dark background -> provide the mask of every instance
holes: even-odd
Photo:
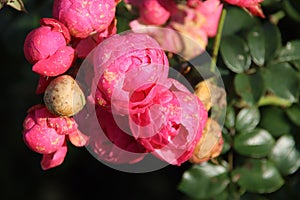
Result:
[[[64,163],[60,166],[47,171],[43,171],[40,166],[41,155],[30,150],[24,143],[22,137],[22,122],[26,115],[26,110],[33,105],[41,102],[41,96],[35,95],[35,90],[39,76],[31,71],[31,66],[25,59],[23,53],[23,43],[26,36],[31,30],[39,26],[39,20],[43,17],[51,17],[52,0],[45,1],[31,0],[24,2],[29,13],[19,12],[8,7],[3,8],[0,12],[0,30],[1,92],[0,139],[1,143],[0,148],[1,152],[0,177],[1,182],[0,193],[0,199],[4,200],[11,199],[51,200],[70,199],[74,200],[81,199],[114,199],[118,198],[127,199],[181,199],[185,196],[177,190],[177,185],[181,178],[183,171],[189,167],[188,163],[180,167],[174,166],[169,166],[158,171],[142,174],[132,174],[118,171],[110,168],[97,161],[85,148],[76,148],[69,144],[69,150]]]

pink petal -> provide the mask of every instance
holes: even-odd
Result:
[[[140,6],[139,4],[139,9],[140,19],[142,23],[150,25],[163,25],[168,20],[170,16],[170,12],[162,5],[162,1],[160,0],[143,0],[141,4]],[[169,1],[171,4],[171,2],[175,3],[173,1]]]
[[[46,26],[44,26],[33,30],[27,35],[25,40],[24,43],[24,54],[26,59],[32,64],[36,63],[40,60],[47,59],[48,57],[53,55],[58,49],[59,48],[66,45],[66,41],[62,33],[54,31],[52,31],[50,27]]]
[[[115,0],[98,0],[88,1],[84,2],[80,0],[55,0],[53,6],[53,17],[57,19],[67,26],[72,36],[80,38],[85,38],[94,33],[95,32],[100,32],[106,29],[111,23],[115,16],[115,10],[116,4]]]
[[[50,82],[53,80],[53,77],[42,76],[42,74],[39,79],[37,87],[35,93],[38,94],[43,94],[45,91]]]
[[[49,170],[47,169],[53,168],[62,164],[66,155],[67,151],[67,147],[66,142],[64,145],[55,152],[50,154],[43,154],[43,157],[41,162],[41,166],[43,170]]]
[[[263,18],[265,18],[265,16],[262,10],[260,5],[253,5],[255,6],[246,7],[246,11],[247,9],[252,15],[257,16]]]
[[[74,49],[68,46],[64,46],[60,48],[53,54],[53,55],[46,59],[38,61],[37,63],[33,65],[32,70],[37,73],[44,76],[57,76],[66,72],[71,66],[73,62],[75,56],[75,52]]]
[[[53,153],[54,152],[62,146],[65,140],[65,136],[63,135],[58,135],[54,129],[50,128],[45,129],[38,125],[35,125],[29,130],[23,132],[23,138],[27,146],[34,151],[38,153],[45,154]]]
[[[205,15],[206,20],[202,27],[202,29],[204,29],[209,37],[213,37],[216,35],[218,27],[219,21],[221,14],[223,6],[223,4],[221,4],[219,0],[208,0],[204,2],[200,5],[200,6],[196,8],[204,17]]]
[[[123,83],[126,73],[138,67],[151,64],[155,64],[162,67],[164,66],[168,66],[168,60],[164,52],[161,48],[156,41],[149,36],[145,34],[131,33],[127,33],[122,35],[115,35],[110,37],[102,42],[97,48],[94,53],[94,67],[95,75],[94,80],[98,82],[98,88],[103,96],[110,105],[111,103],[113,95],[123,96],[125,98],[126,95],[122,92]],[[162,72],[161,77],[167,77],[168,71],[163,69]],[[114,91],[116,87],[119,88],[118,91]]]
[[[112,116],[111,112],[101,109],[97,105],[95,114],[95,106],[91,105],[86,108],[76,116],[76,121],[78,122],[79,126],[84,133],[89,136],[88,142],[85,147],[99,160],[115,164],[134,163],[138,162],[144,158],[146,154],[145,148],[138,143],[133,137],[126,132],[130,130],[123,131],[126,126],[126,117],[122,116]],[[120,130],[119,124],[122,128]]]
[[[207,111],[205,110],[203,105],[200,101],[194,94],[186,92],[186,89],[182,90],[183,86],[177,81],[173,79],[173,84],[172,91],[178,101],[181,108],[179,133],[173,137],[171,142],[160,149],[157,149],[152,153],[159,158],[169,163],[179,165],[184,162],[188,160],[192,154],[195,147],[198,142],[199,141],[207,119]]]
[[[87,144],[89,137],[85,135],[78,130],[68,135],[68,137],[70,141],[74,146],[81,147]]]
[[[66,40],[67,45],[71,40],[71,37],[69,32],[66,26],[59,21],[56,20],[52,18],[42,18],[40,21],[41,26],[47,26],[51,27],[52,31],[56,31],[62,33],[64,36]]]
[[[55,129],[55,131],[59,134],[63,135],[67,135],[77,131],[78,130],[77,128],[78,126],[74,119],[69,117],[55,116],[56,117],[51,117],[47,118],[47,123],[48,127]]]

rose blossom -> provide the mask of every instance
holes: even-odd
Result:
[[[58,20],[65,24],[69,30],[72,36],[79,38],[85,38],[94,33],[104,31],[111,23],[114,18],[115,14],[116,4],[115,0],[54,0],[53,9],[53,17]]]
[[[44,105],[35,105],[28,110],[28,113],[23,123],[23,138],[27,146],[32,150],[38,153],[43,154],[43,158],[41,164],[43,169],[47,169],[55,167],[61,164],[65,157],[67,152],[66,137],[76,146],[84,146],[88,138],[78,130],[77,125],[73,118],[61,117],[56,116],[50,113]]]
[[[145,157],[146,149],[140,144],[130,135],[125,132],[120,128],[116,122],[112,113],[108,111],[103,109],[103,107],[86,102],[88,103],[84,110],[76,116],[76,120],[85,133],[89,136],[89,141],[86,146],[87,148],[97,159],[114,164],[132,164],[136,163],[140,161]],[[126,117],[120,116],[119,120],[126,120]]]
[[[165,53],[153,39],[145,34],[133,33],[128,33],[123,35],[116,35],[109,38],[102,43],[93,53],[94,62],[95,82],[91,97],[92,101],[100,110],[97,116],[103,130],[109,141],[122,150],[126,150],[127,145],[121,145],[128,139],[121,139],[123,134],[128,134],[132,141],[131,143],[136,142],[157,157],[171,164],[178,165],[188,160],[192,154],[194,149],[200,138],[207,118],[207,112],[200,100],[183,85],[174,79],[168,78],[168,74],[169,68]],[[96,139],[97,153],[95,154],[106,154],[106,148],[116,148],[112,145],[107,146],[102,134],[101,138]],[[126,130],[126,133],[121,132]]]
[[[34,64],[32,70],[37,73],[44,76],[56,76],[61,74],[67,71],[71,66],[73,62],[75,55],[74,49],[66,45],[70,42],[70,37],[69,33],[67,29],[63,24],[56,20],[49,18],[42,18],[41,21],[41,27],[37,28],[30,32],[27,36],[24,43],[24,50],[25,58],[32,64]]]
[[[136,89],[132,94],[129,101],[129,111],[130,115],[129,124],[134,137],[148,150],[161,159],[171,164],[179,165],[189,159],[195,147],[201,136],[207,117],[207,112],[198,98],[187,90],[184,86],[174,79],[168,79],[163,82],[155,84],[149,84],[143,85],[143,79],[140,74],[137,74],[136,79],[139,79],[141,87]],[[137,80],[131,79],[136,84]]]
[[[216,35],[218,27],[219,21],[221,14],[223,6],[220,2],[219,0],[206,0],[206,1],[196,7],[195,9],[201,13],[205,18],[205,24],[204,22],[201,28],[206,31],[206,32],[209,37],[213,37]]]
[[[120,35],[115,35],[103,41],[97,48],[94,53],[94,66],[95,76],[94,81],[97,88],[94,95],[97,103],[103,106],[110,107],[111,102],[115,87],[121,87],[124,80],[125,73],[128,71],[141,66],[151,64],[156,64],[161,67],[161,77],[167,77],[168,73],[163,66],[168,66],[168,60],[164,52],[156,41],[146,34],[128,33]]]
[[[139,11],[139,19],[141,23],[149,25],[161,25],[165,24],[171,15],[172,12],[175,12],[176,8],[176,4],[175,4],[174,0],[127,0],[126,3],[129,3],[137,7]]]
[[[178,12],[174,15],[172,16],[170,21],[169,26],[187,37],[191,38],[196,43],[202,48],[202,51],[205,49],[208,42],[208,36],[205,29],[203,29],[205,22],[206,24],[206,19],[204,15],[199,12],[194,8],[191,8],[185,5],[178,5]],[[194,53],[192,48],[189,53],[192,54],[200,54],[201,52],[198,52]],[[188,56],[188,58],[192,57],[193,56]]]

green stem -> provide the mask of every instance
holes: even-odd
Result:
[[[276,12],[277,13],[271,15],[270,17],[270,21],[274,24],[277,25],[280,20],[285,17],[285,12],[283,11],[280,11]]]
[[[270,95],[271,96],[265,96],[260,99],[258,103],[258,106],[262,106],[271,105],[277,106],[288,107],[292,105],[292,104],[289,100],[283,99],[279,97]]]
[[[221,40],[223,28],[226,16],[226,11],[227,10],[223,9],[221,15],[218,27],[217,34],[214,41],[212,54],[212,58],[211,65],[210,67],[212,72],[215,72],[216,64]]]

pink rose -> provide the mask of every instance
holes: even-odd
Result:
[[[139,20],[144,24],[151,25],[162,25],[166,23],[169,18],[171,14],[171,12],[175,12],[176,8],[176,4],[175,4],[174,0],[130,0],[126,2],[133,4],[131,5],[133,5],[138,7],[140,18],[139,16]]]
[[[140,144],[131,136],[118,127],[114,118],[111,112],[105,110],[101,107],[96,105],[88,104],[86,108],[76,116],[76,120],[85,133],[89,136],[89,141],[86,145],[87,148],[97,159],[114,164],[131,164],[136,163],[140,161],[145,157],[146,153],[146,149]],[[120,116],[119,120],[126,120],[126,117]]]
[[[104,41],[96,50],[93,55],[94,61],[95,82],[91,97],[92,99],[91,104],[95,103],[97,118],[104,133],[101,133],[94,136],[93,132],[100,129],[94,126],[92,133],[94,142],[92,148],[98,157],[103,159],[103,156],[112,162],[121,162],[118,154],[123,155],[124,151],[141,154],[146,152],[150,152],[157,157],[171,164],[178,165],[188,160],[191,156],[196,145],[201,137],[203,128],[207,118],[207,112],[200,100],[183,85],[174,79],[168,78],[169,67],[166,56],[155,41],[150,37],[144,34],[134,33],[129,33],[122,35],[115,35]],[[125,156],[122,162],[127,161],[131,154]],[[111,151],[107,156],[107,149]],[[132,160],[137,161],[133,157],[128,160]],[[138,156],[138,160],[144,158]]]
[[[208,42],[208,36],[206,30],[204,26],[206,22],[206,17],[194,8],[191,8],[185,5],[178,5],[178,12],[172,16],[170,21],[169,23],[169,27],[173,28],[175,30],[184,35],[186,39],[190,38],[189,41],[183,42],[188,45],[191,40],[192,42],[197,44],[197,46],[202,48],[202,52],[196,52],[195,53],[194,48],[188,49],[186,54],[187,58],[191,58],[203,52]],[[191,46],[195,46],[195,44],[191,44]]]
[[[40,20],[42,26],[30,32],[27,36],[24,43],[24,51],[25,57],[33,66],[33,71],[41,75],[46,76],[56,76],[61,74],[67,71],[71,66],[73,62],[75,55],[74,49],[68,46],[67,45],[70,40],[70,36],[68,31],[64,25],[58,21],[48,18],[44,18]]]
[[[54,0],[53,9],[53,17],[58,20],[65,24],[69,30],[72,36],[79,38],[85,38],[92,34],[96,32],[101,32],[105,30],[110,25],[114,18],[115,14],[116,4],[115,0],[91,0],[87,1],[79,0]]]
[[[259,3],[263,2],[263,0],[226,0],[224,1],[230,4],[238,6],[244,8],[250,12],[252,14],[256,16],[262,17],[263,18],[265,17],[262,10],[261,11],[261,7]]]
[[[161,77],[167,77],[169,71],[165,70],[163,66],[168,66],[168,60],[164,52],[159,45],[154,39],[149,36],[145,34],[131,33],[127,33],[122,35],[115,35],[103,41],[98,47],[95,51],[94,56],[94,66],[95,76],[94,81],[97,86],[96,95],[94,94],[98,100],[99,104],[110,106],[115,87],[121,86],[126,72],[135,68],[145,65],[152,64],[156,64],[161,67]]]
[[[26,144],[30,149],[38,153],[43,154],[43,158],[41,164],[43,169],[48,169],[60,165],[63,161],[66,155],[67,151],[66,140],[66,136],[75,146],[84,146],[88,138],[77,129],[77,125],[73,118],[61,117],[56,116],[50,113],[44,105],[35,105],[28,110],[28,114],[25,119],[23,123],[23,137]]]
[[[143,79],[141,75],[137,74],[136,79],[140,79],[140,83],[141,87],[132,92],[129,101],[129,110],[130,116],[129,120],[130,128],[135,138],[149,151],[159,158],[171,164],[178,165],[188,160],[192,154],[195,146],[198,142],[202,134],[207,117],[207,112],[202,104],[197,97],[188,91],[184,86],[174,79],[168,79],[163,82],[157,82],[157,84],[143,84]],[[137,80],[131,79],[136,85]]]
[[[223,6],[220,2],[219,0],[207,0],[195,8],[198,11],[205,17],[205,21],[202,26],[201,28],[206,31],[206,32],[209,37],[213,37],[216,35],[218,28],[219,21],[221,14]]]

